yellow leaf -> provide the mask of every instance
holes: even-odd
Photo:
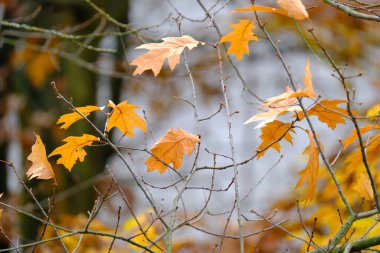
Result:
[[[150,150],[153,155],[148,159],[145,163],[149,172],[155,170],[159,170],[160,174],[161,173],[165,172],[168,166],[172,163],[174,169],[178,169],[181,166],[184,154],[190,155],[193,152],[195,144],[199,143],[200,141],[199,137],[193,134],[189,133],[182,129],[169,129],[167,133],[152,146]]]
[[[27,76],[30,80],[33,86],[39,88],[43,86],[45,82],[49,75],[53,73],[56,69],[58,59],[55,55],[44,52],[39,52],[34,50],[27,46],[26,47],[18,50],[13,53],[11,61],[13,65],[25,64],[25,71]],[[37,43],[33,40],[29,44],[33,44]],[[57,42],[53,41],[51,44],[55,44]]]
[[[371,120],[374,120],[379,119],[375,117],[379,117],[380,115],[380,104],[375,104],[377,105],[372,106],[367,112],[366,116],[369,117],[373,117],[375,118]]]
[[[227,42],[231,42],[231,44],[229,48],[227,53],[228,55],[235,54],[238,60],[242,60],[243,54],[249,54],[249,50],[248,43],[253,40],[258,41],[258,37],[254,35],[252,31],[254,27],[254,23],[252,21],[248,20],[239,20],[240,23],[236,24],[232,24],[230,27],[234,30],[232,32],[222,37],[220,41],[222,43]]]
[[[274,149],[278,152],[280,152],[281,147],[279,142],[281,137],[293,145],[291,133],[295,133],[294,129],[290,128],[292,127],[290,123],[285,123],[276,120],[274,121],[267,124],[262,128],[261,129],[261,133],[260,137],[262,141],[258,148],[258,154],[257,159],[264,155],[266,151],[270,148]],[[265,148],[270,145],[271,145],[268,149],[261,151],[261,150]]]
[[[141,245],[148,247],[155,252],[162,252],[156,245],[150,246],[152,242],[156,240],[158,236],[157,229],[152,225],[153,221],[151,217],[151,210],[149,209],[144,213],[140,214],[136,217],[132,217],[126,220],[123,226],[124,230],[128,232],[132,235],[136,235],[133,237],[133,241]],[[137,250],[141,250],[142,249],[136,246],[132,245],[130,247]],[[142,233],[144,231],[145,235]]]
[[[356,129],[352,129],[351,131],[352,135],[343,140],[344,145],[343,150],[346,150],[348,146],[355,142],[356,139],[358,138]],[[380,127],[376,125],[375,126],[368,124],[361,128],[360,129],[360,134],[362,135],[372,130],[380,129]]]
[[[307,111],[308,116],[317,116],[319,121],[326,123],[329,128],[334,129],[338,123],[345,124],[346,123],[345,118],[345,116],[347,112],[346,110],[338,107],[338,105],[343,103],[347,103],[347,101],[343,100],[328,100],[326,99],[319,102],[314,106]],[[298,116],[301,121],[305,118],[305,115],[302,111]]]
[[[30,167],[26,173],[26,174],[29,179],[29,180],[34,178],[46,180],[50,179],[54,179],[55,182],[55,175],[50,163],[49,162],[47,158],[46,151],[45,147],[39,135],[35,134],[36,138],[36,142],[35,143],[32,147],[32,151],[27,158],[28,160],[32,162],[32,166]]]
[[[108,107],[114,108],[108,120],[107,126],[106,128],[108,132],[114,127],[117,127],[121,131],[123,135],[130,137],[134,137],[134,131],[133,133],[134,128],[138,128],[145,132],[146,132],[146,121],[133,111],[135,109],[140,107],[132,104],[128,104],[127,99],[116,106],[112,101],[109,101]]]
[[[156,77],[159,73],[165,60],[168,59],[169,65],[172,71],[175,67],[180,61],[180,56],[183,50],[187,48],[190,50],[198,46],[199,43],[203,45],[205,43],[200,42],[189,36],[185,35],[181,37],[168,37],[161,39],[165,42],[157,43],[153,43],[143,44],[135,49],[146,49],[150,50],[132,61],[130,65],[135,65],[138,67],[134,70],[133,75],[142,74],[146,70],[151,69]]]
[[[314,139],[312,132],[308,130],[305,131],[307,131],[310,143],[308,147],[304,150],[303,154],[309,156],[308,164],[307,165],[305,169],[300,172],[299,171],[300,178],[295,188],[298,188],[306,182],[308,182],[308,184],[305,196],[303,197],[303,201],[307,202],[311,201],[314,197],[316,189],[317,178],[319,169],[319,155],[320,153],[316,142]]]
[[[66,114],[65,114],[61,116],[60,117],[57,122],[57,124],[64,124],[59,127],[65,129],[66,129],[74,123],[79,120],[83,118],[82,117],[79,113],[75,112],[70,113]],[[91,106],[79,107],[75,108],[82,114],[87,117],[91,112],[97,111],[101,110],[101,108],[97,106],[93,106],[89,105]]]
[[[58,61],[55,55],[49,54],[44,52],[40,52],[33,57],[31,61],[28,61],[26,69],[26,73],[35,87],[41,87],[45,82],[49,75],[53,73],[56,69],[57,61]]]
[[[369,178],[363,173],[360,173],[359,177],[354,187],[354,190],[358,192],[362,198],[363,198],[366,200],[373,200],[373,192]]]
[[[85,134],[81,136],[70,136],[64,139],[65,144],[56,148],[49,156],[50,157],[56,155],[62,156],[57,160],[57,164],[61,164],[70,171],[76,162],[77,162],[78,158],[80,162],[84,162],[84,158],[87,154],[83,148],[90,145],[95,141],[99,141],[97,137],[92,135]]]
[[[236,12],[240,12],[259,11],[273,13],[278,14],[299,20],[303,20],[308,18],[309,16],[307,12],[305,7],[301,1],[302,0],[278,0],[277,2],[280,7],[283,9],[279,9],[265,6],[259,6],[255,5],[248,7],[244,8],[240,8],[233,10]]]

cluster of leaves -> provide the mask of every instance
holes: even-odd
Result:
[[[345,124],[346,120],[349,116],[347,110],[337,106],[349,102],[345,100],[329,100],[327,99],[319,100],[315,93],[312,82],[312,75],[310,69],[310,61],[307,60],[304,79],[305,89],[294,90],[287,85],[285,93],[266,99],[263,103],[261,108],[266,110],[249,118],[244,124],[260,121],[262,122],[255,127],[261,129],[261,133],[260,137],[262,141],[259,146],[257,152],[257,159],[263,156],[268,149],[272,148],[279,152],[281,148],[280,141],[283,139],[292,144],[292,137],[291,133],[295,134],[296,123],[310,116],[316,116],[320,122],[326,123],[328,127],[334,130],[338,124]],[[303,129],[308,135],[310,143],[302,153],[309,156],[309,160],[305,169],[300,172],[300,178],[296,186],[296,189],[307,182],[308,187],[303,199],[306,203],[310,201],[315,197],[319,167],[319,156],[323,148],[322,144],[316,142],[318,138],[311,130]],[[234,31],[222,37],[220,42],[230,42],[231,44],[227,53],[236,55],[237,59],[241,60],[244,54],[249,54],[249,47],[248,45],[250,41],[258,41],[258,37],[251,31],[256,27],[252,20],[240,20],[238,24],[231,25]],[[286,1],[278,0],[277,3],[283,9],[278,9],[270,7],[253,5],[249,7],[236,9],[235,12],[248,12],[261,11],[284,15],[299,20],[306,20],[309,16],[302,2],[298,0]],[[361,196],[367,199],[371,196],[372,189],[368,178],[363,174],[357,179],[356,188]],[[358,150],[350,155],[347,160],[352,166],[362,163],[362,155],[359,146]],[[286,123],[276,120],[277,117],[289,112],[293,113],[294,122]],[[314,105],[305,111],[300,107],[299,102],[301,98],[306,98],[311,99]],[[345,148],[357,138],[356,130],[353,130],[353,135],[344,140]],[[366,125],[361,130],[362,133],[378,128],[375,125]],[[374,151],[372,156],[368,153],[368,158],[373,165],[376,160]],[[376,106],[370,110],[368,115],[377,115]],[[368,141],[372,144],[373,140],[377,140],[377,135]],[[375,150],[380,147],[375,144],[371,146]]]
[[[172,162],[174,170],[181,166],[184,154],[190,155],[193,152],[195,144],[199,143],[199,137],[187,132],[182,129],[171,129],[167,131],[166,135],[156,142],[150,150],[152,155],[146,162],[148,171],[159,170],[162,174]],[[123,136],[134,137],[134,127],[146,132],[146,121],[134,111],[138,106],[132,104],[128,104],[128,101],[124,101],[116,105],[110,100],[108,106],[112,111],[106,121],[105,129],[107,133],[115,127],[120,130]],[[77,161],[83,162],[87,154],[84,148],[97,142],[105,144],[100,138],[86,133],[81,136],[70,136],[64,139],[65,144],[56,148],[48,157],[59,155],[57,164],[61,164],[70,172]],[[33,164],[26,173],[29,179],[35,178],[40,179],[55,179],[53,170],[47,158],[45,146],[41,140],[40,136],[36,134],[36,142],[32,147],[32,151],[28,158]],[[100,111],[104,111],[104,107],[93,106],[88,106],[74,108],[75,112],[63,115],[58,119],[57,124],[62,124],[61,128],[66,129],[80,119],[87,119],[91,112]]]
[[[293,145],[293,136],[303,132],[308,136],[309,144],[301,154],[308,156],[306,167],[298,173],[300,177],[295,188],[308,184],[302,199],[306,204],[317,200],[322,203],[333,200],[335,205],[344,210],[345,204],[337,197],[338,193],[326,170],[320,170],[319,157],[325,150],[312,126],[312,119],[317,119],[333,131],[340,124],[346,124],[347,119],[353,118],[349,109],[350,101],[337,99],[324,99],[317,95],[313,85],[309,59],[307,59],[304,71],[305,75],[303,79],[304,88],[298,88],[292,83],[283,93],[266,99],[261,105],[260,112],[249,118],[244,124],[261,122],[255,127],[261,131],[261,141],[256,151],[257,160],[263,157],[270,148],[280,153],[282,139]],[[85,133],[81,136],[69,136],[63,140],[64,144],[58,147],[47,156],[45,146],[39,135],[35,133],[36,141],[27,159],[33,163],[26,173],[27,177],[45,180],[52,179],[57,184],[54,171],[48,159],[53,156],[59,156],[56,164],[61,164],[70,172],[77,162],[83,162],[87,154],[85,148],[97,144],[109,144],[108,133],[116,127],[124,137],[134,138],[135,127],[146,134],[147,126],[144,118],[134,111],[140,107],[124,101],[118,104],[110,101],[107,105],[102,107],[91,105],[76,107],[69,103],[73,112],[61,116],[57,122],[61,129],[67,129],[77,121],[84,120],[91,124],[87,117],[94,112],[102,112],[104,116],[104,133],[96,129],[97,136]],[[376,121],[370,122],[361,127],[352,131],[352,135],[343,140],[342,151],[346,151],[363,135],[369,135],[364,147],[358,144],[346,158],[344,170],[337,171],[337,175],[346,192],[355,191],[363,201],[373,204],[375,199],[372,182],[369,180],[363,159],[363,151],[371,169],[378,165],[380,145],[380,127]],[[181,167],[185,153],[188,157],[193,153],[196,146],[200,144],[200,137],[180,128],[170,129],[149,150],[150,157],[145,162],[148,172],[156,170],[163,174],[168,168],[177,170]],[[200,45],[208,45],[187,35],[179,37],[165,37],[161,43],[147,43],[136,48],[149,50],[131,62],[136,68],[132,75],[139,75],[150,69],[156,77],[159,74],[166,59],[172,72],[179,63],[181,55],[185,49],[191,50]],[[220,39],[219,43],[230,43],[227,55],[235,55],[238,60],[242,59],[244,54],[249,54],[249,42],[258,41],[259,37],[253,33],[255,22],[251,20],[239,20],[239,23],[230,25],[233,31]],[[267,12],[281,15],[301,21],[309,17],[305,7],[300,0],[277,0],[279,8],[256,5],[237,9],[233,12]],[[133,235],[136,243],[148,247],[158,234],[147,213],[127,220],[124,224],[124,230]],[[336,233],[341,226],[339,219],[332,215],[324,218],[321,224],[334,230],[314,240],[317,244],[328,245],[330,239],[327,234]],[[364,219],[349,229],[357,232],[350,240],[361,239],[355,235],[364,234],[371,225]],[[45,54],[34,57],[26,50],[17,58],[47,61]],[[327,211],[323,207],[312,214],[316,217],[333,213],[330,205],[326,205]],[[370,109],[365,120],[379,116],[380,104]],[[373,236],[379,233],[380,229],[376,224],[366,235]],[[73,250],[77,244],[68,236],[64,240]],[[325,184],[328,192],[318,192],[318,181]],[[300,232],[303,228],[298,225],[289,228],[293,231]],[[80,217],[69,218],[77,225],[81,224]],[[41,77],[31,76],[37,86],[41,81]],[[290,120],[282,122],[279,118],[284,115],[288,115]],[[306,120],[311,128],[301,127],[301,122]],[[102,224],[92,224],[102,230],[108,231]],[[153,245],[151,249],[160,253],[161,247]],[[311,104],[307,109],[301,102],[306,100]],[[380,176],[376,173],[375,182],[380,185]],[[139,234],[142,229],[146,234]],[[82,225],[87,224],[83,218]],[[349,193],[350,198],[356,195]],[[350,186],[354,180],[354,188]],[[354,203],[354,198],[348,200]],[[348,214],[343,214],[345,220]],[[13,60],[18,64],[20,60]]]

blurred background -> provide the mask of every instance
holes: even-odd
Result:
[[[181,99],[192,99],[191,85],[183,63],[172,72],[166,64],[157,78],[149,70],[140,76],[132,76],[133,67],[128,63],[145,51],[133,49],[143,43],[159,42],[162,37],[179,36],[180,32],[213,45],[221,38],[205,13],[204,8],[215,14],[213,20],[223,36],[231,31],[230,24],[238,23],[239,19],[254,19],[251,13],[231,13],[234,8],[249,6],[249,1],[171,0],[97,0],[92,1],[116,20],[141,31],[119,35],[128,29],[111,23],[85,1],[71,0],[0,0],[0,19],[14,23],[28,25],[75,35],[87,35],[80,44],[44,31],[29,31],[19,27],[1,26],[0,55],[0,159],[13,162],[22,176],[31,164],[26,159],[35,140],[33,133],[40,134],[49,153],[62,143],[62,139],[70,135],[95,134],[86,122],[78,122],[65,132],[56,123],[59,116],[70,111],[56,96],[51,84],[53,80],[61,92],[77,106],[93,105],[104,106],[111,100],[117,103],[126,100],[141,107],[138,113],[146,116],[149,126],[147,141],[149,147],[170,128],[181,128],[195,134],[195,124],[192,107]],[[302,83],[306,59],[310,58],[315,90],[325,99],[344,99],[345,95],[308,31],[311,27],[339,65],[346,66],[345,73],[360,77],[350,79],[350,85],[355,91],[355,111],[362,113],[379,101],[380,36],[378,23],[351,18],[321,1],[304,1],[311,19],[297,24],[291,19],[271,14],[259,14],[266,27],[280,47],[297,80]],[[250,43],[250,54],[241,61],[231,57],[245,83],[225,58],[224,65],[232,111],[239,111],[231,117],[238,162],[248,159],[258,147],[260,130],[254,128],[256,124],[242,125],[248,118],[259,112],[260,100],[281,94],[289,83],[284,69],[266,39]],[[76,164],[71,173],[61,166],[54,165],[58,186],[55,195],[54,216],[79,218],[93,207],[95,195],[93,184],[102,190],[109,182],[109,175],[104,171],[106,165],[113,170],[136,212],[144,212],[149,204],[120,160],[106,147],[90,148],[84,163]],[[243,212],[248,212],[252,208],[261,212],[271,212],[276,205],[295,202],[299,193],[294,190],[299,171],[305,167],[305,159],[300,156],[307,144],[306,134],[294,135],[294,144],[282,144],[281,155],[272,149],[262,158],[239,167],[241,195],[247,197],[242,203]],[[210,45],[193,49],[187,55],[196,86],[200,118],[206,118],[218,111],[223,100],[220,88],[217,52]],[[213,165],[213,153],[230,156],[226,116],[223,111],[199,124],[199,132],[202,138],[202,147],[198,167]],[[0,162],[0,192],[5,192],[3,199],[26,210],[39,212],[25,193],[11,169]],[[40,224],[25,216],[10,212],[4,215],[12,218],[5,223],[8,233],[18,236],[20,241],[27,242],[34,240]],[[144,161],[149,157],[147,153],[128,150],[124,156],[133,158],[134,170],[151,184],[164,187],[173,181],[173,173],[146,172]],[[339,140],[349,135],[350,125],[340,125],[333,131],[315,120],[317,130],[330,158],[334,158],[339,149]],[[213,193],[208,209],[211,213],[224,212],[233,205],[235,198],[232,186],[229,190]],[[183,197],[187,212],[199,210],[205,204],[205,190],[187,190]],[[173,188],[163,189],[152,188],[152,195],[165,210],[169,209],[176,192]],[[27,183],[45,206],[51,193],[51,183],[34,180]],[[215,189],[226,189],[231,182],[234,172],[230,169],[216,172]],[[99,219],[107,226],[113,227],[109,213],[115,214],[121,201],[119,197],[115,197],[104,212],[99,213]],[[190,184],[195,187],[209,186],[212,175],[211,170],[204,170],[194,176]],[[121,142],[126,147],[144,148],[144,135],[140,131],[133,140],[124,138]],[[226,215],[208,219],[217,232],[223,228]],[[190,171],[193,157],[186,158],[179,171],[183,176]],[[100,128],[104,129],[104,116],[100,113],[90,117]],[[200,239],[199,235],[185,232],[177,236],[187,238],[188,243]],[[116,53],[106,53],[86,48],[86,44],[99,48],[115,49]],[[231,160],[218,157],[216,161],[217,166],[229,165]],[[120,34],[94,37],[90,35],[101,32]],[[260,5],[275,5],[275,1],[255,1]],[[117,131],[111,133],[113,140],[118,141],[121,136]],[[128,210],[122,209],[123,221],[129,217]],[[180,31],[177,22],[180,12],[182,16]],[[2,247],[9,247],[4,239]],[[66,218],[73,223],[81,222]],[[206,238],[202,243],[209,244]],[[263,34],[256,28],[258,35]]]

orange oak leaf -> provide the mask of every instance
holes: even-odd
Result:
[[[283,9],[279,9],[265,6],[258,6],[254,5],[249,7],[243,8],[238,8],[233,11],[237,12],[259,11],[273,13],[282,15],[299,20],[303,20],[308,18],[309,16],[306,9],[301,0],[279,0],[277,1],[278,5]]]
[[[182,37],[168,37],[161,39],[165,42],[157,43],[153,43],[143,44],[135,49],[146,49],[150,50],[132,61],[130,65],[135,65],[138,67],[134,70],[133,75],[142,74],[146,70],[151,69],[156,77],[159,73],[165,60],[168,59],[169,65],[172,71],[175,67],[180,61],[181,54],[186,47],[190,50],[196,47],[200,44],[203,45],[204,43],[198,41],[191,37],[187,35],[183,35]]]
[[[85,134],[81,136],[70,136],[62,140],[66,143],[56,148],[49,156],[49,157],[57,155],[62,156],[57,160],[57,164],[62,164],[67,170],[71,171],[71,170],[76,162],[77,162],[78,158],[80,162],[84,162],[84,158],[87,154],[83,148],[90,145],[95,141],[100,140],[96,136]]]
[[[134,131],[133,133],[134,128],[138,128],[145,132],[146,132],[146,123],[144,119],[137,114],[134,110],[141,107],[132,104],[128,104],[128,101],[126,100],[120,103],[116,106],[113,102],[109,100],[108,106],[114,109],[113,110],[108,120],[106,128],[108,132],[114,127],[117,127],[121,131],[123,135],[130,137],[134,137]]]
[[[340,123],[345,125],[345,116],[347,112],[346,110],[338,107],[337,105],[348,102],[344,100],[322,100],[310,109],[308,111],[308,115],[311,116],[317,116],[319,121],[326,123],[331,129],[335,129],[336,125]],[[300,120],[302,120],[306,117],[302,111],[298,116]]]
[[[378,134],[371,137],[369,139],[368,144],[365,149],[366,153],[367,163],[368,161],[369,166],[374,166],[378,161],[380,157],[379,158],[380,148],[380,134]],[[348,156],[345,161],[346,164],[346,168],[348,173],[353,171],[360,167],[364,166],[363,164],[363,160],[361,150],[359,145],[357,149]]]
[[[254,27],[255,27],[253,22],[249,20],[240,20],[238,21],[241,23],[229,25],[233,30],[232,32],[228,34],[223,36],[220,41],[221,43],[230,42],[231,44],[229,48],[227,53],[228,55],[233,54],[235,54],[238,60],[242,60],[243,54],[249,54],[249,50],[248,43],[253,40],[258,41],[258,37],[254,35],[252,31]]]
[[[65,129],[66,129],[72,125],[74,123],[79,120],[83,118],[80,114],[76,112],[72,112],[72,113],[65,114],[61,116],[60,117],[57,122],[57,124],[64,124],[60,126],[60,128]],[[97,106],[96,106],[88,105],[90,106],[80,107],[76,107],[77,110],[83,115],[87,117],[91,112],[102,110],[103,109]]]
[[[170,129],[166,132],[165,136],[160,139],[152,146],[150,150],[153,155],[145,162],[148,172],[155,170],[159,170],[160,174],[161,173],[165,172],[169,165],[172,163],[174,169],[178,169],[181,166],[184,154],[189,155],[193,152],[195,144],[200,142],[199,136],[189,133],[185,130],[178,128],[180,129]]]
[[[358,192],[360,196],[366,200],[373,200],[373,192],[369,178],[363,173],[360,173],[359,178],[358,178],[356,183],[354,186],[354,190]]]
[[[281,149],[280,142],[283,139],[287,141],[293,145],[291,133],[295,133],[294,129],[292,129],[292,125],[289,123],[284,123],[280,121],[276,120],[274,120],[274,121],[267,124],[262,128],[261,129],[261,133],[260,137],[262,140],[258,148],[258,154],[257,159],[264,155],[266,151],[270,148],[275,149],[279,153]]]
[[[32,151],[27,158],[27,160],[32,161],[32,166],[27,170],[26,174],[29,179],[29,180],[34,178],[46,180],[50,179],[54,179],[55,182],[55,175],[51,165],[48,160],[47,158],[46,151],[45,147],[39,135],[35,134],[36,138],[36,142],[35,143],[32,147]]]
[[[347,149],[349,145],[353,144],[358,137],[356,129],[352,129],[351,131],[352,135],[343,140],[344,147],[343,145],[343,150],[345,150]],[[370,131],[380,129],[380,126],[367,124],[367,125],[363,126],[365,127],[360,128],[360,134],[362,135]]]
[[[299,171],[300,178],[295,188],[298,188],[306,182],[308,183],[307,189],[304,198],[303,196],[303,201],[307,202],[311,201],[314,197],[316,189],[317,178],[319,169],[319,155],[320,153],[316,142],[314,139],[312,131],[306,130],[307,131],[310,143],[308,147],[304,150],[303,154],[309,156],[309,159],[306,168],[300,172]]]

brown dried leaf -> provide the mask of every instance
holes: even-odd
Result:
[[[308,18],[309,16],[306,9],[301,0],[278,0],[277,2],[279,6],[288,12],[287,15],[297,20],[303,20]]]
[[[205,44],[202,42],[200,42],[189,36],[185,35],[181,37],[168,37],[161,39],[165,42],[159,43],[153,43],[143,44],[135,49],[146,49],[150,50],[132,61],[130,65],[135,65],[138,67],[134,70],[133,75],[141,74],[146,70],[151,69],[156,77],[159,73],[165,60],[168,59],[169,65],[172,71],[175,67],[180,61],[180,56],[184,49],[187,48],[190,50],[198,46],[198,44]]]
[[[32,166],[30,167],[26,173],[26,174],[29,179],[30,180],[34,178],[45,180],[52,179],[55,181],[55,175],[50,163],[49,162],[47,158],[46,151],[45,147],[39,135],[35,134],[36,138],[36,142],[35,143],[32,147],[32,151],[27,158],[28,160],[32,162]]]

